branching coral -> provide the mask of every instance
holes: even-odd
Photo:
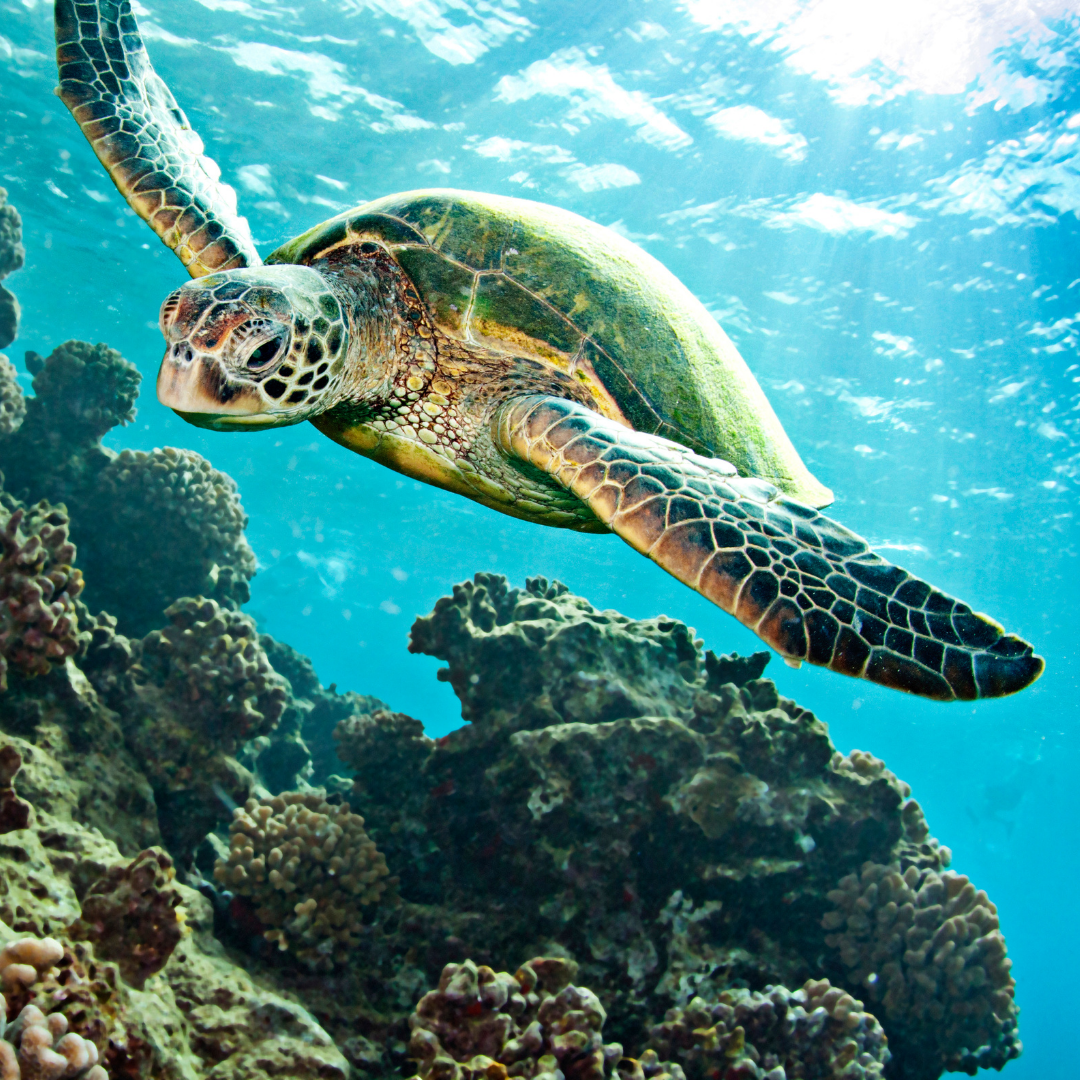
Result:
[[[22,508],[9,510],[0,504],[0,682],[0,690],[6,689],[9,665],[28,677],[47,673],[52,667],[78,652],[80,643],[75,601],[83,587],[81,571],[73,568],[75,548],[68,540],[68,520],[64,511],[42,502],[28,512]]]
[[[124,979],[140,990],[148,978],[164,966],[184,933],[184,915],[179,909],[181,898],[173,883],[175,875],[171,858],[159,849],[147,849],[125,866],[114,866],[90,887],[81,901],[81,919],[72,929],[73,936],[94,942],[99,957],[117,962]]]
[[[26,995],[64,956],[64,947],[55,939],[22,938],[8,943],[0,951],[0,983],[5,993],[0,999],[0,1080],[108,1080],[108,1074],[98,1063],[98,1049],[93,1042],[69,1030],[69,1020],[61,1012],[47,1015],[33,1002],[23,1005],[13,1023],[6,1024],[9,998],[15,1000]]]
[[[92,503],[82,511],[89,534],[80,549],[90,586],[89,601],[119,617],[121,627],[128,635],[141,635],[161,624],[163,610],[180,597],[199,594],[222,601],[245,602],[249,596],[248,581],[255,572],[255,557],[243,534],[248,519],[238,499],[236,483],[196,452],[166,447],[148,452],[125,450],[102,468],[92,494]]]
[[[363,935],[362,907],[378,902],[388,883],[386,861],[364,829],[364,818],[352,813],[347,803],[330,804],[322,792],[285,794],[259,801],[252,799],[233,813],[229,859],[217,861],[214,878],[256,904],[256,916],[266,928],[264,936],[314,970],[326,971],[347,961]]]
[[[421,1080],[505,1080],[509,1076],[550,1080],[601,1080],[612,1075],[612,1067],[622,1056],[622,1047],[616,1043],[604,1045],[601,1035],[606,1013],[593,991],[571,985],[578,965],[560,958],[534,958],[512,975],[468,962],[445,965],[437,989],[423,995],[410,1019],[409,1056],[417,1061]]]
[[[849,984],[864,987],[873,1008],[879,1007],[894,1046],[904,1058],[903,1080],[933,1080],[943,1069],[974,1074],[978,1068],[999,1068],[1021,1052],[1017,1036],[1013,981],[995,906],[962,875],[909,866],[902,874],[898,864],[884,865],[866,862],[859,873],[847,875],[827,897],[837,908],[825,915],[826,943],[837,951]]]
[[[0,355],[0,436],[10,435],[19,428],[23,421],[26,409],[25,401],[21,388],[18,383],[16,370],[7,357]]]
[[[740,989],[725,990],[713,1004],[696,997],[684,1008],[669,1009],[665,1021],[653,1028],[650,1048],[657,1058],[669,1058],[683,1066],[690,1080],[721,1076],[735,1080],[773,1080],[782,1077],[799,1077],[803,1080],[880,1080],[890,1057],[886,1037],[876,1018],[864,1010],[863,1004],[825,980],[811,980],[794,993],[783,987],[769,987],[763,993]]]

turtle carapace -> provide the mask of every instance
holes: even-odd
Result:
[[[263,265],[230,190],[147,57],[129,2],[57,0],[56,22],[60,94],[128,203],[178,255],[192,277],[161,306],[161,328],[168,346],[158,379],[158,398],[191,423],[220,430],[250,430],[310,421],[332,440],[401,472],[531,522],[595,532],[610,531],[748,626],[792,664],[805,661],[938,700],[996,697],[1023,689],[1042,673],[1043,662],[1027,643],[872,552],[865,541],[818,512],[833,496],[806,468],[740,354],[704,307],[655,259],[614,232],[566,211],[525,200],[456,190],[426,190],[388,196],[341,214],[278,248]]]

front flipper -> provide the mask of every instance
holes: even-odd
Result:
[[[116,186],[132,208],[179,257],[193,278],[215,271],[261,265],[246,219],[238,216],[235,192],[219,180],[220,168],[203,153],[203,143],[150,63],[129,0],[56,0],[55,25],[60,84],[57,93],[73,115]]]
[[[1038,678],[1045,665],[1029,645],[990,620],[877,556],[861,538],[811,508],[780,495],[770,483],[740,477],[728,462],[705,458],[661,437],[632,431],[571,401],[532,396],[511,400],[497,414],[492,431],[499,448],[550,474],[585,503],[626,542],[739,620],[790,661],[808,661],[848,675],[939,700],[969,700],[1013,694]]]

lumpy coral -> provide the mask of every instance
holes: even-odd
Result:
[[[684,1008],[670,1009],[663,1022],[652,1029],[650,1048],[658,1058],[669,1058],[682,1066],[690,1080],[705,1080],[721,1076],[735,1080],[770,1080],[781,1077],[798,1077],[802,1080],[881,1080],[891,1055],[880,1023],[864,1009],[863,1003],[825,980],[810,980],[794,993],[783,987],[767,987],[762,993],[738,988],[723,991],[714,1003],[696,997]]]
[[[306,794],[291,793],[257,801],[253,799],[235,811],[231,827],[230,852],[215,868],[215,878],[239,894],[254,901],[256,918],[266,926],[265,937],[312,969],[329,970],[347,961],[363,936],[362,908],[378,902],[387,885],[387,863],[364,829],[364,819],[351,811],[347,803],[329,804],[321,791]]]
[[[271,731],[284,711],[287,698],[286,682],[270,667],[252,617],[221,606],[213,599],[184,597],[166,609],[169,625],[148,635],[142,642],[141,675],[170,693],[173,700],[182,704],[189,730],[176,733],[179,740],[212,744],[227,753],[233,753],[241,743]]]
[[[26,1003],[19,1008],[12,1022],[0,1024],[0,1079],[9,1080],[108,1080],[108,1074],[98,1063],[98,1049],[94,1042],[68,1029],[69,1021],[63,1013],[45,1014],[36,1004]],[[24,937],[9,942],[0,949],[0,985],[5,993],[0,999],[0,1021],[7,1020],[13,1003],[28,993],[64,956],[64,949],[60,942],[51,938]]]
[[[836,908],[823,917],[827,945],[837,951],[849,984],[861,987],[887,1027],[894,1044],[903,1048],[903,1080],[933,1080],[943,1069],[973,1074],[980,1068],[999,1068],[1020,1054],[1013,980],[995,905],[962,874],[866,862],[858,873],[847,874],[827,897]]]
[[[184,917],[180,910],[181,897],[173,882],[175,875],[171,858],[159,849],[147,849],[125,866],[113,866],[87,890],[81,901],[81,917],[72,930],[77,937],[94,942],[100,957],[117,963],[125,981],[141,990],[148,979],[165,965],[184,933]]]
[[[16,369],[6,356],[0,355],[0,436],[11,435],[22,423],[26,412],[25,400],[18,382]]]
[[[100,438],[116,425],[129,423],[135,416],[134,406],[141,378],[137,369],[109,346],[72,340],[57,346],[47,359],[28,352],[27,366],[33,376],[34,396],[26,400],[26,416],[21,426],[3,445],[4,472],[9,490],[17,494],[26,489],[34,496],[68,503],[70,509],[85,501],[84,487],[95,471],[109,458],[100,446]]]
[[[43,501],[28,511],[21,507],[10,511],[0,503],[0,690],[7,689],[7,674],[9,667],[28,677],[45,674],[53,667],[76,653],[80,644],[75,601],[84,587],[81,572],[73,567],[75,547],[68,539],[68,519],[62,508],[53,508]]]
[[[622,1047],[616,1043],[605,1045],[601,1034],[607,1013],[591,990],[572,985],[578,965],[563,958],[534,958],[512,975],[467,961],[445,966],[436,989],[422,996],[410,1020],[409,1054],[417,1063],[421,1080],[504,1080],[508,1076],[554,1080],[601,1080],[612,1075],[612,1067],[622,1056]]]
[[[180,596],[198,594],[242,604],[249,598],[248,580],[255,572],[255,557],[243,534],[248,519],[238,499],[236,483],[196,452],[168,447],[147,452],[124,450],[101,470],[94,495],[96,516],[109,515],[109,528],[95,530],[101,541],[84,547],[84,563],[94,603],[111,612],[124,611],[126,632],[142,634],[161,623],[162,612]],[[130,580],[141,582],[138,594],[132,595]]]
[[[22,223],[19,213],[6,202],[7,191],[0,186],[0,279],[21,268],[25,260],[25,250],[22,243]],[[0,285],[0,348],[4,348],[12,342],[17,335],[20,312],[19,304],[13,294]]]
[[[228,801],[244,802],[254,788],[254,777],[234,757],[243,744],[272,732],[287,706],[287,684],[270,666],[252,618],[209,599],[185,597],[165,610],[170,623],[159,631],[153,631],[141,642],[139,662],[132,672],[137,691],[124,720],[128,742],[143,760],[165,814],[164,837],[176,854],[185,860],[215,824],[228,819]]]

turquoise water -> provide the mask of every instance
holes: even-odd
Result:
[[[906,5],[904,15],[828,0],[810,8],[794,2],[487,3],[464,0],[303,0],[170,0],[137,7],[153,60],[234,187],[263,252],[344,208],[384,193],[437,184],[546,200],[618,229],[678,273],[735,339],[811,469],[838,494],[832,514],[910,570],[992,614],[1047,657],[1047,674],[1020,697],[976,705],[938,706],[815,669],[769,668],[782,690],[825,718],[840,749],[870,749],[913,786],[935,833],[954,850],[954,863],[998,903],[1017,979],[1025,1055],[1007,1068],[1013,1078],[1071,1076],[1074,1051],[1064,1016],[1080,954],[1074,920],[1078,873],[1076,577],[1080,294],[1077,214],[1080,209],[1080,10],[1071,3]],[[0,0],[0,182],[23,214],[28,265],[6,282],[23,303],[23,331],[8,355],[47,351],[69,337],[108,342],[139,366],[146,381],[136,423],[111,435],[111,446],[194,448],[238,480],[260,566],[248,609],[267,631],[311,656],[323,681],[377,695],[441,735],[459,723],[456,699],[433,677],[438,662],[406,653],[410,622],[475,570],[555,576],[594,602],[642,618],[662,611],[691,623],[714,650],[754,650],[751,634],[615,540],[528,526],[388,472],[337,447],[308,426],[245,436],[207,433],[180,422],[149,393],[161,352],[156,308],[185,277],[178,262],[125,207],[53,91],[51,4]]]

